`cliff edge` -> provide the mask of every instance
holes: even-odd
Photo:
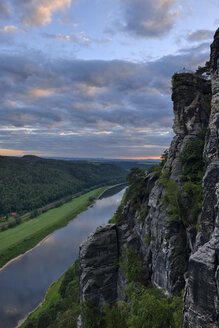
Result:
[[[218,65],[219,59],[219,30],[217,30],[211,49],[211,81],[197,74],[185,73],[173,75],[172,82],[172,94],[174,117],[174,124],[173,129],[176,134],[167,153],[163,154],[163,160],[160,166],[153,169],[146,175],[140,170],[132,170],[129,176],[130,186],[126,192],[123,200],[113,219],[113,224],[98,228],[81,246],[79,255],[80,269],[80,285],[81,301],[91,300],[98,306],[106,303],[113,304],[121,300],[127,301],[126,286],[133,277],[125,269],[124,262],[128,257],[133,261],[135,255],[136,268],[141,267],[141,274],[135,270],[138,280],[144,284],[162,288],[166,294],[171,296],[179,294],[185,287],[184,300],[184,328],[215,328],[219,326],[218,318],[219,310],[219,267],[218,263],[219,245],[219,70]]]

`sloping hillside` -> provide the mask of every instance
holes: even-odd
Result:
[[[99,187],[105,185],[112,185],[125,181],[126,171],[120,167],[110,164],[88,163],[83,161],[79,162],[45,159],[29,155],[22,158],[4,157],[0,156],[0,216],[5,215],[11,212],[16,212],[21,213],[35,209],[66,196],[90,189],[93,187]]]

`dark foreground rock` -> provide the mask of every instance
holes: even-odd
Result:
[[[100,306],[103,302],[114,303],[117,297],[117,279],[118,247],[117,238],[116,225],[110,225],[110,224],[103,227],[100,227],[92,234],[88,238],[80,247],[79,257],[80,267],[80,278],[81,296],[81,300],[93,299],[94,304]]]

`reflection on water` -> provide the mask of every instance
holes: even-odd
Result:
[[[126,183],[122,183],[124,184],[117,185],[111,188],[106,190],[100,197],[100,199],[101,199],[113,196],[114,195],[118,192],[124,189],[127,185]]]
[[[87,236],[91,232],[95,230],[97,226],[107,223],[109,219],[113,216],[123,196],[124,190],[118,192],[118,189],[116,189],[117,194],[97,201],[94,206],[79,216],[65,227],[53,233],[38,246],[26,254],[22,257],[11,263],[0,273],[0,328],[15,328],[19,321],[23,318],[41,302],[49,285],[59,277],[75,260],[78,256],[78,248],[81,243]]]

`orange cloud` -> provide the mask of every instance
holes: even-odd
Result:
[[[42,26],[51,22],[53,13],[57,12],[56,11],[65,9],[70,7],[71,3],[72,0],[39,0],[35,0],[30,3],[27,8],[28,15],[24,15],[23,18],[23,22],[28,26]]]
[[[2,30],[3,32],[8,33],[15,33],[19,31],[19,30],[16,26],[12,25],[6,25],[8,26],[4,26],[4,28]]]
[[[21,156],[25,155],[25,152],[24,151],[9,149],[0,149],[0,155],[3,156]]]
[[[28,96],[32,98],[36,98],[45,97],[50,95],[54,93],[55,92],[51,89],[33,89],[31,90],[30,90],[27,92]]]
[[[0,156],[20,156],[32,154],[38,156],[42,156],[42,153],[39,153],[35,151],[34,152],[29,150],[24,151],[22,150],[6,149],[1,149],[0,147]]]

